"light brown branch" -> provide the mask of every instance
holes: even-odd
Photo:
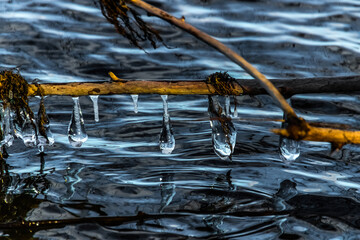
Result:
[[[38,85],[44,90],[45,95],[71,95],[75,96],[94,95],[134,94],[138,94],[189,95],[208,95],[215,94],[215,90],[212,85],[207,84],[203,81],[184,80],[180,81],[161,81],[139,80],[131,80],[125,81],[120,79],[120,81],[71,83],[39,84],[41,85],[29,84],[29,96],[34,96],[38,94]],[[313,78],[291,79],[273,79],[272,81],[284,96],[290,97],[295,94],[318,93],[336,93],[343,92],[347,93],[360,91],[360,76],[348,76],[346,77],[333,77]],[[234,85],[233,95],[243,95],[241,94],[252,95],[267,94],[264,88],[259,88],[253,79],[238,79]]]
[[[73,96],[96,95],[134,94],[151,94],[172,95],[170,94],[179,95],[208,95],[215,94],[215,90],[212,86],[200,81],[126,81],[124,82],[118,81],[112,82],[99,82],[89,83],[91,82],[77,83],[51,84],[42,84],[40,85],[30,84],[28,95],[33,96],[38,95],[38,87],[42,88],[44,95],[68,95]],[[233,91],[233,95],[241,95],[243,92],[242,88],[237,83]]]
[[[340,146],[347,144],[360,144],[360,131],[351,131],[338,129],[317,127],[309,125],[309,129],[305,136],[300,140],[310,141],[329,142],[334,143]],[[291,130],[287,129],[272,129],[272,133],[273,132],[284,137],[291,138],[292,132],[291,134]]]

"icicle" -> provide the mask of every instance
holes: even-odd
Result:
[[[236,142],[236,137],[237,133],[235,128],[231,120],[231,119],[226,116],[230,114],[229,105],[229,101],[228,97],[218,96],[209,96],[209,107],[210,123],[212,130],[212,138],[214,150],[219,157],[224,160],[230,158],[230,157],[234,150]],[[219,98],[221,98],[221,100],[225,100],[225,111],[220,103]]]
[[[55,141],[52,133],[50,129],[50,122],[47,114],[46,111],[44,103],[44,98],[41,98],[40,102],[40,106],[38,112],[37,120],[38,132],[38,141],[37,145],[39,149],[40,152],[44,152],[44,146],[48,145],[49,146],[53,145]]]
[[[295,161],[300,155],[300,145],[299,141],[298,141],[280,136],[279,145],[279,150],[281,158],[285,161],[292,162],[290,161]],[[286,120],[286,114],[283,115],[284,122],[283,122],[281,127],[284,128],[288,127],[287,126]]]
[[[14,138],[13,134],[12,133],[12,125],[10,107],[2,104],[1,104],[1,121],[3,133],[3,138],[1,142],[1,144],[5,144],[8,148],[9,147],[13,144]]]
[[[98,99],[99,95],[90,95],[90,97],[93,103],[94,113],[94,118],[95,122],[99,122],[99,116],[98,103]]]
[[[134,95],[131,95],[133,101],[134,107],[134,113],[138,113],[138,95],[136,94],[132,94]]]
[[[168,121],[169,121],[168,105],[168,95],[161,95],[161,97],[163,101],[163,115],[167,122]]]
[[[22,109],[19,109],[19,114],[11,113],[10,111],[10,118],[13,114],[12,120],[14,129],[15,136],[20,139],[22,139],[25,146],[28,147],[34,147],[36,144],[37,138],[36,129],[36,125],[34,121],[30,115]]]
[[[79,97],[73,97],[74,105],[70,123],[68,129],[68,136],[70,144],[74,147],[81,147],[82,144],[88,139],[88,135],[86,134],[84,122],[81,110],[79,101]]]
[[[160,145],[160,150],[161,148],[163,154],[171,154],[175,147],[175,139],[173,135],[171,127],[170,118],[168,111],[168,101],[167,103],[168,96],[166,95],[161,95],[163,101],[163,105],[164,109],[163,116],[162,129],[160,133],[160,141],[159,139]]]
[[[230,115],[230,98],[229,96],[225,96],[225,113],[226,117],[228,117],[229,119]]]

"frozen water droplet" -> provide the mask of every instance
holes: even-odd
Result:
[[[168,111],[168,101],[167,103],[168,96],[166,95],[161,95],[163,102],[163,106],[164,110],[163,115],[162,129],[160,133],[160,141],[159,139],[160,144],[160,148],[163,154],[171,154],[175,147],[175,139],[171,128],[170,117]]]
[[[292,139],[287,138],[280,136],[279,145],[279,150],[281,158],[285,161],[292,162],[290,161],[295,161],[300,155],[300,142]],[[286,121],[282,123],[282,128],[286,128],[287,126],[286,120],[286,116],[285,113],[283,119]]]
[[[84,121],[83,118],[79,101],[79,97],[73,97],[74,105],[70,123],[68,129],[68,137],[70,144],[74,147],[81,147],[82,144],[88,139],[88,135],[86,134]]]
[[[90,97],[93,103],[94,113],[94,118],[95,122],[99,122],[99,114],[98,103],[98,99],[99,95],[90,95]]]
[[[284,160],[287,161],[295,161],[300,155],[300,146],[299,142],[295,140],[282,137],[280,137],[280,141],[279,145],[280,153]]]
[[[43,97],[40,101],[40,106],[38,112],[37,120],[38,132],[38,141],[37,145],[39,149],[40,153],[44,151],[44,146],[49,146],[53,145],[55,141],[52,133],[50,129],[50,121],[46,112],[45,106],[44,103],[44,99]]]
[[[138,97],[140,97],[136,94],[132,94],[134,95],[131,95],[133,101],[134,107],[134,113],[138,113]]]
[[[230,114],[230,110],[226,110],[228,102],[227,97],[219,96],[209,96],[209,107],[210,123],[212,130],[212,140],[215,153],[223,160],[230,158],[230,157],[234,150],[236,142],[236,137],[237,133],[235,128],[231,120],[226,114]],[[225,100],[225,111],[224,109],[219,100]]]
[[[5,105],[1,104],[1,122],[3,133],[3,138],[1,142],[2,146],[4,144],[8,147],[9,147],[13,144],[14,138],[13,133],[13,129],[11,115],[10,107]]]
[[[160,149],[161,149],[163,154],[171,154],[175,147],[175,139],[173,135],[169,121],[167,122],[166,122],[163,117],[163,124],[162,129],[160,135]]]

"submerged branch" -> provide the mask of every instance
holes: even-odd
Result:
[[[66,95],[73,96],[96,95],[134,94],[190,95],[207,95],[216,94],[216,90],[212,85],[202,81],[193,81],[189,80],[175,81],[130,80],[126,81],[120,81],[68,83],[29,84],[28,96],[32,96],[39,95],[41,89],[43,95]],[[347,93],[360,91],[360,76],[351,76],[347,77],[333,77],[293,79],[273,79],[272,81],[284,96],[289,97],[296,94],[317,93]],[[237,79],[231,95],[252,95],[267,94],[266,90],[258,87],[256,83],[251,79]]]

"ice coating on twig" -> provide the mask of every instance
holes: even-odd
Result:
[[[94,113],[94,118],[95,122],[99,122],[99,115],[98,100],[99,95],[90,95],[90,99],[91,99],[93,103]]]

